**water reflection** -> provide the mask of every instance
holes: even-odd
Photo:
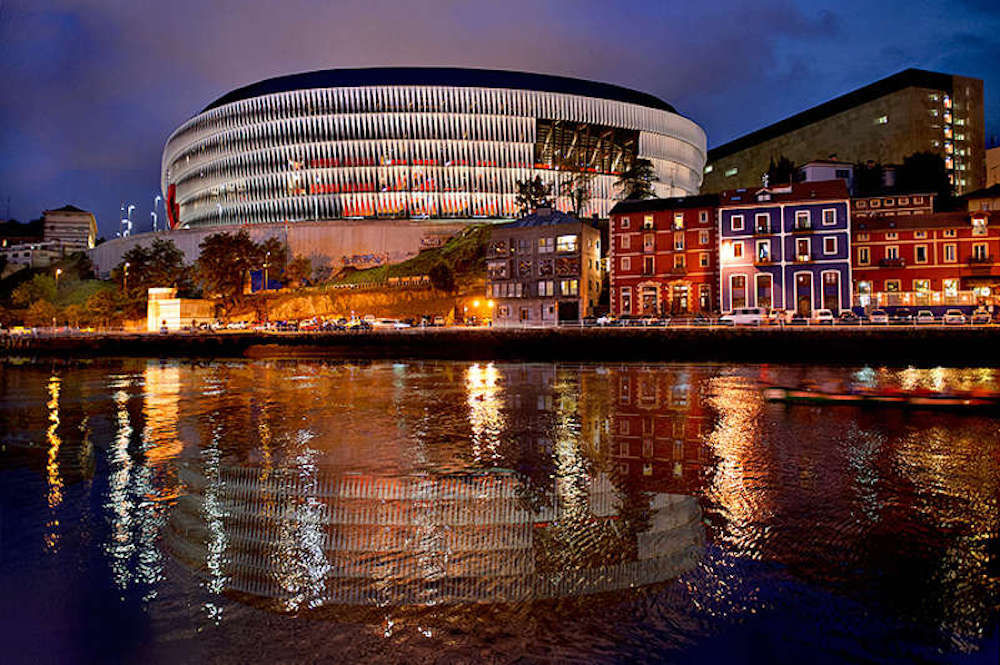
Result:
[[[845,598],[863,609],[869,623],[904,624],[914,639],[938,649],[974,652],[997,623],[1000,426],[991,417],[839,407],[784,406],[762,400],[759,379],[791,384],[803,380],[968,390],[998,388],[997,370],[682,366],[654,364],[592,365],[537,363],[336,362],[318,359],[266,359],[208,363],[144,360],[89,367],[3,366],[0,474],[30,468],[37,477],[17,507],[36,528],[31,537],[52,557],[69,547],[95,547],[116,594],[152,611],[167,599],[199,611],[173,620],[225,630],[263,606],[291,622],[302,613],[357,612],[382,635],[399,634],[402,608],[492,608],[516,631],[530,629],[522,608],[575,598],[596,615],[615,602],[621,620],[644,635],[683,634],[677,641],[707,639],[729,626],[782,611],[843,623],[846,641],[862,627],[811,598]],[[576,622],[588,613],[578,608],[547,611],[557,619]],[[434,635],[440,627],[424,615],[419,630]]]

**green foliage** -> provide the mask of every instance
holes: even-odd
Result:
[[[72,304],[65,307],[62,312],[61,319],[70,326],[75,327],[79,327],[89,322],[90,313],[85,306],[78,304]]]
[[[767,184],[770,186],[787,185],[792,183],[797,171],[797,167],[790,159],[783,155],[781,155],[776,163],[772,156],[767,173]]]
[[[616,183],[616,187],[619,191],[619,195],[622,200],[645,199],[653,197],[652,183],[658,181],[654,166],[649,159],[637,158],[620,174]]]
[[[29,306],[24,316],[24,321],[27,326],[51,326],[59,315],[59,310],[49,300],[37,300]]]
[[[266,261],[268,265],[269,278],[277,278],[281,276],[287,268],[288,262],[288,253],[287,246],[282,242],[276,238],[270,237],[258,246],[258,250],[259,254],[262,258],[261,263],[261,269]]]
[[[570,198],[573,205],[573,212],[578,216],[582,215],[582,210],[592,198],[592,192],[593,182],[596,177],[596,173],[580,172],[576,172],[571,176],[569,180],[562,183],[561,188],[561,194]]]
[[[190,271],[184,262],[184,255],[171,240],[156,237],[150,245],[136,245],[123,255],[122,260],[112,272],[112,279],[127,290],[126,297],[130,300],[145,302],[148,288],[163,287],[175,287],[182,291],[189,290],[191,286]],[[127,264],[127,280],[125,273]]]
[[[260,245],[256,244],[244,229],[234,234],[226,233],[218,233],[207,236],[200,244],[200,254],[195,266],[196,274],[206,293],[221,298],[224,311],[228,311],[242,299],[245,284],[251,270],[261,268],[263,261]]]
[[[106,327],[114,324],[120,322],[122,318],[122,314],[120,310],[120,299],[119,295],[116,291],[109,289],[103,289],[93,294],[86,302],[86,308],[89,312],[93,322],[100,326]]]
[[[454,274],[451,268],[442,261],[433,266],[427,274],[433,287],[438,290],[450,293],[454,291],[456,286]]]
[[[533,179],[522,181],[516,181],[517,192],[516,201],[521,214],[527,214],[539,207],[551,206],[552,186],[543,182],[539,175]]]
[[[299,286],[304,284],[310,277],[312,273],[312,262],[307,256],[298,255],[284,268],[284,276],[290,285],[294,285]]]
[[[11,300],[15,306],[26,307],[38,301],[42,301],[53,302],[56,297],[56,283],[54,278],[46,274],[36,274],[31,280],[23,283],[16,287],[12,293]]]

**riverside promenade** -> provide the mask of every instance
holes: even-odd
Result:
[[[38,336],[11,336],[2,338],[2,353],[8,356],[50,356],[66,359],[123,356],[199,357],[251,357],[313,354],[351,358],[421,358],[494,361],[509,360],[538,361],[689,361],[863,364],[990,366],[1000,361],[1000,326],[934,327],[867,327],[855,328],[839,327],[779,328],[565,328],[525,329],[485,328],[418,328],[399,330],[352,332],[281,332],[239,331],[158,334],[150,333],[102,333]]]

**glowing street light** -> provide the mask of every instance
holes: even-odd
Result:
[[[128,270],[130,266],[130,262],[125,262],[123,266],[123,292],[127,293],[127,282]]]
[[[55,272],[55,277],[56,289],[58,289],[59,282],[59,278],[64,270],[61,268],[57,268]]]

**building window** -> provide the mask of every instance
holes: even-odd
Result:
[[[884,115],[877,117],[875,121],[875,124],[884,125],[888,123],[888,117],[887,115]]]
[[[714,166],[712,165],[706,165],[704,168],[704,174],[708,174],[712,172],[714,170]]]
[[[623,229],[629,229],[630,227],[630,218],[626,217],[621,218],[620,228]]]
[[[943,258],[944,262],[952,263],[956,261],[957,249],[957,245],[953,243],[943,245]]]
[[[734,259],[739,259],[743,257],[743,252],[744,246],[743,242],[732,242],[732,253]]]
[[[898,232],[886,232],[885,237],[886,240],[894,240],[898,239]]]
[[[958,295],[959,285],[959,279],[955,278],[947,278],[942,280],[942,286],[945,296],[949,296],[953,297]]]
[[[857,242],[858,241],[868,241],[869,239],[869,234],[867,233],[858,233],[856,237]]]
[[[733,167],[729,169],[728,169],[724,172],[724,176],[727,177],[735,176],[738,172],[738,168],[737,167]]]
[[[863,200],[860,200],[856,202],[856,207],[860,209],[863,209],[867,207],[867,202]]]
[[[800,238],[796,240],[796,260],[802,262],[811,260],[810,241],[808,238]]]
[[[955,229],[945,229],[943,232],[943,237],[948,238],[953,238],[957,237],[957,230]]]
[[[769,274],[759,274],[755,276],[756,286],[756,306],[769,309],[773,307],[773,277]]]
[[[699,223],[703,224],[708,223],[709,219],[709,216],[707,211],[700,211],[699,214]]]
[[[677,269],[682,269],[686,267],[686,256],[683,254],[679,254],[673,256],[673,267]]]
[[[892,245],[894,246],[885,246],[885,259],[890,260],[899,260],[899,253],[898,246]]]
[[[654,257],[650,256],[644,256],[643,259],[643,275],[654,275]]]
[[[758,233],[768,233],[770,229],[770,216],[765,213],[760,213],[755,215],[755,231]]]
[[[836,209],[824,209],[822,212],[822,224],[826,226],[835,225],[836,223]]]
[[[913,287],[913,290],[919,293],[930,291],[930,279],[914,279],[912,283]]]
[[[554,237],[546,237],[538,239],[538,253],[550,253],[554,251],[554,246],[555,241]]]
[[[676,230],[684,230],[684,216],[683,212],[675,212],[673,216],[673,228]]]
[[[984,217],[973,217],[971,221],[972,223],[972,236],[987,236],[987,219]]]
[[[621,257],[621,267],[622,271],[631,271],[631,257]]]
[[[620,247],[623,249],[630,249],[630,245],[631,237],[630,235],[624,235],[620,237]]]
[[[578,280],[574,279],[569,279],[565,280],[560,280],[560,293],[564,296],[574,296],[578,295]]]
[[[756,261],[764,263],[770,262],[771,258],[770,251],[770,240],[758,240],[756,243]]]
[[[685,239],[683,231],[678,231],[674,233],[674,251],[683,251],[685,248]]]
[[[914,238],[917,239],[924,239],[928,236],[926,231],[915,231],[914,234]]]
[[[927,245],[916,245],[915,248],[914,259],[916,263],[927,263]]]
[[[973,251],[972,256],[973,260],[981,261],[985,261],[988,256],[987,247],[987,243],[977,243],[973,245]]]
[[[858,250],[858,261],[859,265],[870,265],[870,249],[867,247],[859,247]]]
[[[709,242],[709,230],[699,230],[699,245],[707,245]]]
[[[622,287],[621,292],[621,311],[623,315],[628,315],[632,313],[632,291],[631,287]]]
[[[811,225],[810,215],[809,211],[796,211],[795,216],[794,229],[809,229]]]
[[[735,232],[744,230],[744,219],[743,215],[733,215],[731,218],[731,230]]]
[[[655,249],[655,235],[650,233],[651,234],[644,234],[643,239],[643,252],[653,252]]]
[[[895,293],[900,291],[900,279],[891,279],[885,281],[885,288],[886,292]]]
[[[892,207],[894,206],[895,200],[891,198],[887,198],[883,200],[883,205],[886,207]]]
[[[578,248],[578,235],[563,235],[557,237],[556,247],[558,252],[576,252]]]
[[[837,237],[825,237],[823,242],[824,254],[827,255],[832,255],[837,253]]]
[[[699,263],[700,267],[708,267],[710,261],[709,254],[705,252],[701,252],[699,255]]]
[[[747,306],[746,281],[747,279],[745,275],[739,274],[730,276],[731,284],[730,294],[731,296],[731,305],[732,309],[743,308]]]
[[[551,280],[538,281],[538,297],[549,297],[554,296],[554,282],[555,281]]]

